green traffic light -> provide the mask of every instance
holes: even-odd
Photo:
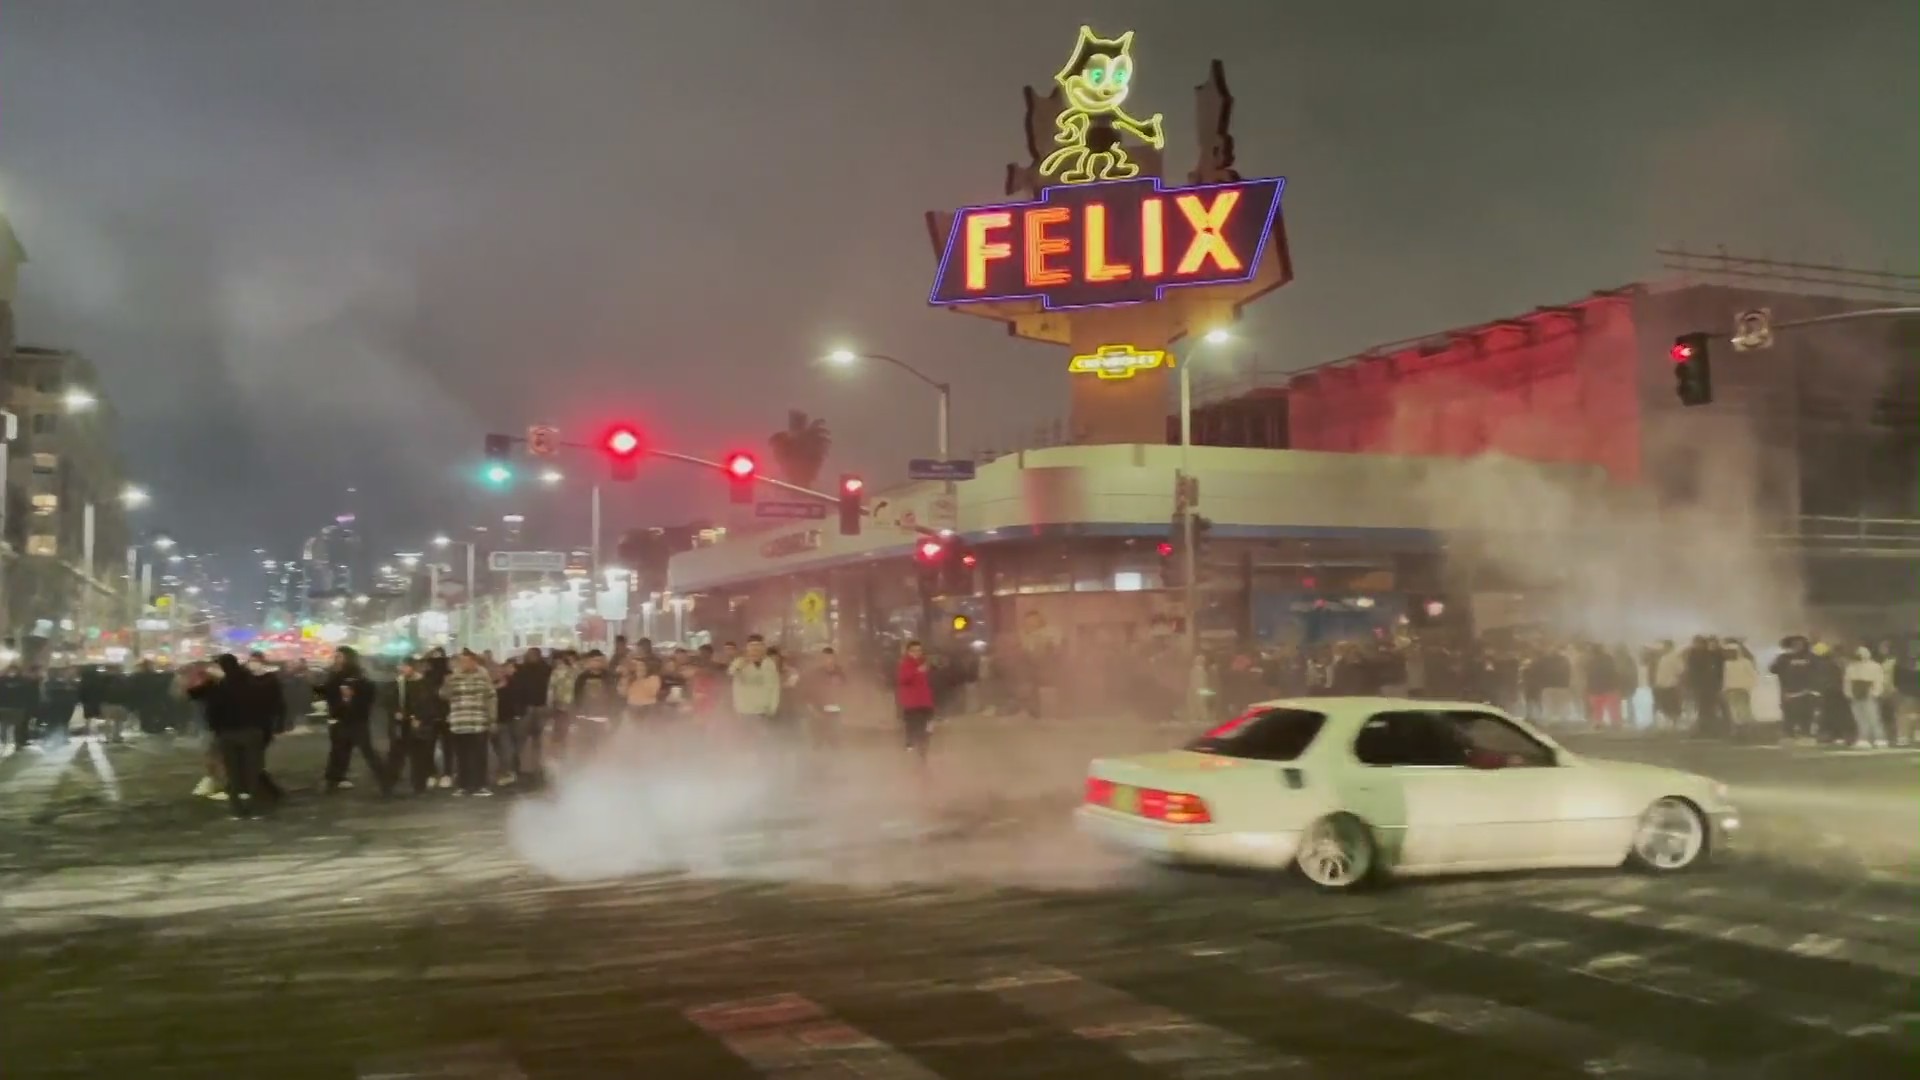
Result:
[[[482,474],[484,479],[488,484],[498,487],[507,485],[513,478],[512,470],[507,466],[500,464],[494,464],[487,467]]]

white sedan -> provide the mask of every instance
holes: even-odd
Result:
[[[1178,750],[1092,761],[1077,818],[1084,831],[1159,861],[1298,870],[1317,887],[1345,890],[1381,876],[1630,864],[1659,874],[1695,868],[1723,845],[1740,823],[1723,784],[1684,771],[1582,757],[1558,745],[1544,733],[1485,704],[1367,697],[1282,699],[1257,705]]]

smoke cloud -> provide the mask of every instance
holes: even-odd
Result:
[[[1139,872],[1136,860],[1099,848],[1074,830],[1070,814],[1090,757],[1159,747],[1166,740],[1144,725],[1081,724],[1059,729],[969,717],[936,727],[934,755],[926,772],[919,772],[888,726],[842,730],[832,741],[780,740],[763,731],[722,721],[682,721],[672,728],[625,728],[582,763],[559,770],[550,794],[515,803],[507,832],[512,849],[533,868],[559,880],[586,881],[649,873],[679,873],[702,878],[742,878],[862,886],[951,883],[1091,889],[1122,883]]]

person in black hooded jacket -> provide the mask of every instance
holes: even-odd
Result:
[[[232,654],[221,654],[214,664],[190,679],[185,693],[202,705],[204,720],[221,754],[226,773],[227,801],[235,818],[253,817],[265,745],[265,726],[257,708],[258,696],[254,678]]]
[[[389,721],[387,770],[396,783],[403,772],[408,774],[414,794],[423,794],[436,783],[433,755],[445,720],[446,704],[438,692],[445,676],[443,656],[439,661],[410,658],[401,665]]]
[[[266,754],[276,736],[287,730],[286,702],[277,673],[271,666],[262,652],[251,652],[245,667],[250,678],[249,695],[254,713],[260,723],[263,733],[262,755],[258,780],[259,789],[265,798],[276,804],[284,797],[284,791],[272,776],[266,765]]]
[[[325,682],[315,692],[325,702],[329,717],[330,745],[325,774],[326,791],[331,792],[352,787],[347,775],[353,754],[358,750],[383,795],[391,794],[393,782],[371,742],[371,718],[377,690],[362,668],[356,651],[346,646],[336,651],[332,668]]]

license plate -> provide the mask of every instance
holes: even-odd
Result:
[[[1135,787],[1124,785],[1116,785],[1113,790],[1110,802],[1111,807],[1117,811],[1130,814],[1137,813],[1138,792]]]

